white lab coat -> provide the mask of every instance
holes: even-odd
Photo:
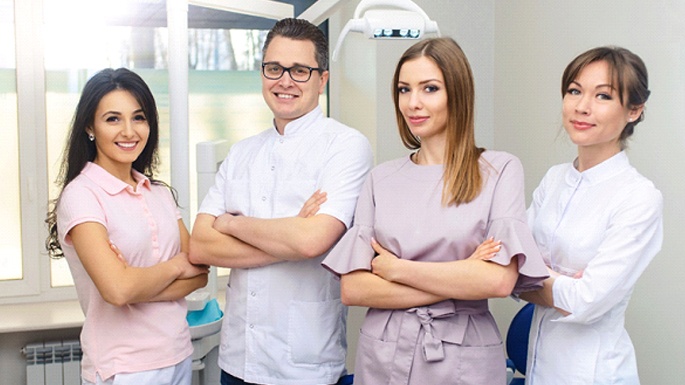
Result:
[[[321,266],[324,255],[316,258],[272,264],[260,267],[232,269],[226,293],[226,309],[222,328],[218,363],[222,370],[249,383],[284,385],[334,384],[345,372],[346,346],[345,322],[347,310],[340,300],[340,284],[336,277]],[[198,212],[217,216],[227,212],[258,218],[279,218],[296,216],[306,200],[318,189],[330,194],[317,213],[332,216],[350,228],[360,189],[373,162],[371,147],[366,137],[357,131],[323,115],[322,108],[318,107],[307,114],[287,124],[283,136],[273,127],[233,145],[216,176],[215,185],[211,187]]]
[[[631,166],[625,153],[621,152],[602,163],[581,173],[571,163],[554,166],[547,173],[534,193],[533,201],[528,211],[529,222],[546,264],[563,275],[556,280],[553,287],[554,305],[571,313],[565,317],[552,308],[536,306],[530,336],[526,383],[530,385],[597,384],[639,384],[635,355],[632,343],[624,326],[625,312],[636,281],[659,250],[662,243],[662,196],[652,183],[641,175]],[[572,278],[579,271],[583,271],[582,278]]]

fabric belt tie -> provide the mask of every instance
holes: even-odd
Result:
[[[425,361],[430,362],[440,361],[444,359],[445,356],[442,341],[434,336],[434,332],[432,324],[433,318],[429,309],[425,308],[416,308],[409,311],[415,310],[424,333],[424,339],[422,345],[423,354]]]
[[[417,345],[421,343],[422,356],[426,362],[438,362],[445,359],[445,355],[441,333],[436,333],[436,326],[439,332],[441,325],[432,324],[434,320],[444,319],[460,315],[464,317],[450,324],[450,328],[458,328],[457,334],[464,335],[468,322],[468,316],[488,312],[487,300],[477,301],[458,301],[448,300],[427,306],[407,309],[402,313],[399,335],[392,360],[392,368],[388,384],[397,385],[408,384]]]
[[[419,307],[406,310],[403,315],[399,335],[403,337],[398,340],[396,347],[389,384],[397,385],[409,383],[409,377],[414,357],[414,351],[420,339],[420,330],[424,331],[422,346],[423,356],[427,362],[435,362],[443,360],[445,357],[442,339],[435,337],[432,323],[435,319],[452,317],[457,314],[455,304],[449,300],[441,303],[432,305],[429,307]]]

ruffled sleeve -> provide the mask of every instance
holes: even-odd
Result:
[[[503,265],[508,265],[513,257],[517,256],[519,276],[512,294],[516,295],[524,292],[538,289],[542,287],[542,281],[548,277],[548,271],[541,257],[534,239],[526,222],[524,221],[511,218],[499,219],[491,222],[489,227],[488,236],[502,241],[502,248],[491,261]]]
[[[374,257],[375,253],[371,246],[371,240],[374,235],[374,231],[372,226],[374,222],[375,208],[373,193],[373,183],[372,174],[369,174],[363,186],[358,199],[355,211],[354,221],[352,226],[339,241],[322,262],[323,266],[338,276],[352,272],[356,270],[371,270],[371,261]]]
[[[542,281],[549,276],[547,269],[527,223],[523,182],[524,178],[522,165],[516,157],[510,155],[508,159],[497,173],[493,173],[488,177],[497,179],[493,196],[488,225],[487,236],[502,241],[502,248],[491,261],[503,265],[508,265],[513,257],[518,257],[518,266],[519,276],[512,294],[516,295],[526,291],[542,288]]]

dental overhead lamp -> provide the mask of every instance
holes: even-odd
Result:
[[[431,20],[425,12],[411,0],[361,0],[355,11],[353,19],[349,20],[342,30],[333,53],[332,60],[336,62],[341,45],[348,32],[360,32],[370,39],[420,39],[427,33],[434,33],[440,36],[437,22]]]

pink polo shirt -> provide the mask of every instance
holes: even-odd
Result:
[[[96,372],[104,380],[118,373],[127,373],[161,368],[177,364],[192,354],[192,348],[188,325],[185,318],[187,311],[185,300],[146,303],[117,307],[104,301],[77,255],[68,233],[76,225],[87,222],[95,222],[104,225],[111,239],[120,250],[130,266],[142,267],[151,266],[169,259],[180,251],[180,238],[177,220],[181,217],[168,187],[152,184],[143,174],[135,173],[135,178],[138,182],[136,190],[93,163],[88,163],[77,177],[65,187],[57,207],[57,223],[60,242],[72,274],[80,303],[85,315],[85,321],[81,334],[81,343],[84,355],[82,361],[82,377],[88,381],[96,382]]]

